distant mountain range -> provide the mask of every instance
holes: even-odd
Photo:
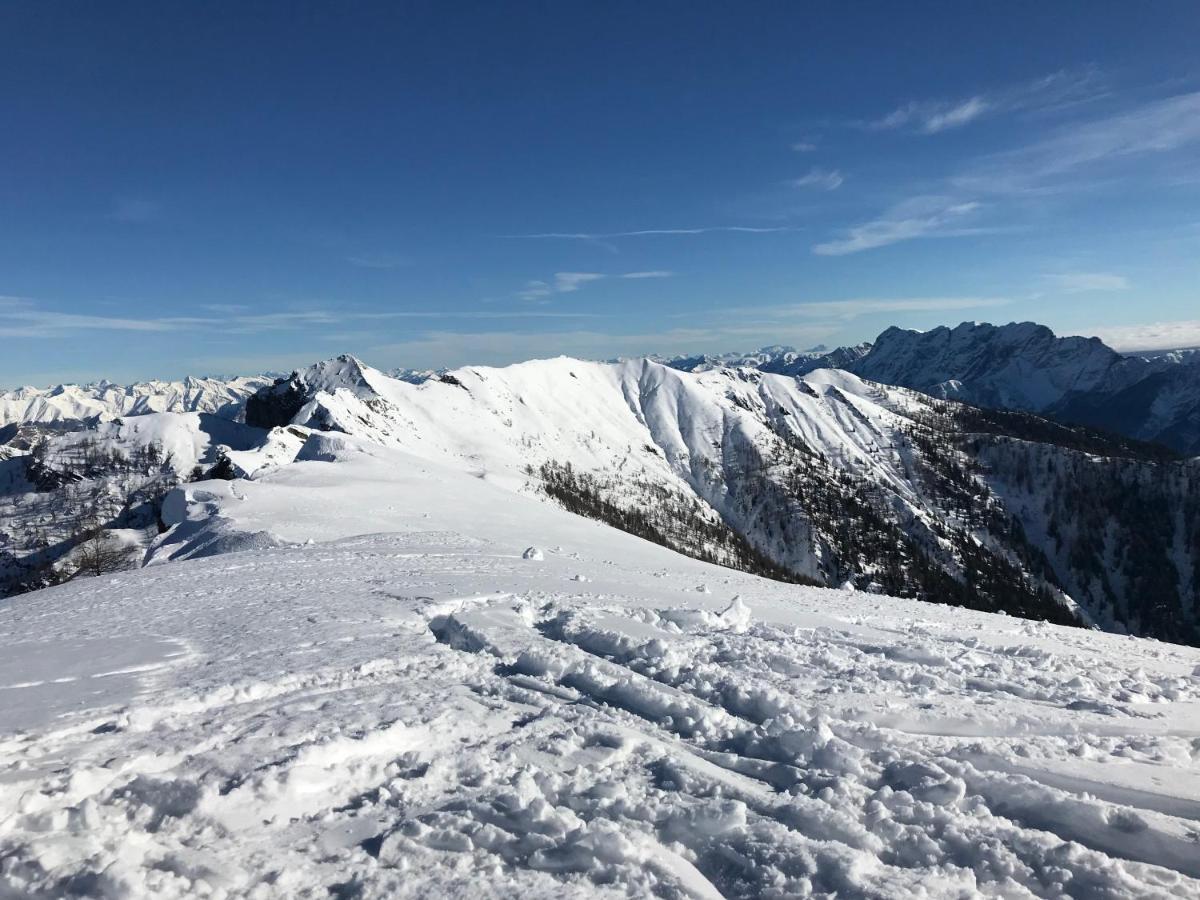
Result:
[[[963,323],[954,328],[940,327],[924,332],[891,327],[872,343],[842,348],[799,351],[786,347],[768,347],[756,353],[668,359],[666,364],[690,372],[722,365],[750,366],[768,372],[803,375],[818,368],[841,368],[875,382],[911,388],[938,398],[957,400],[981,407],[1035,412],[1066,423],[1083,424],[1141,440],[1160,443],[1188,457],[1200,454],[1200,352],[1193,350],[1127,355],[1116,352],[1097,338],[1058,337],[1047,327],[1033,323],[1015,323],[999,326],[983,323]]]
[[[148,381],[123,386],[106,380],[85,385],[63,384],[49,388],[24,387],[8,391],[0,391],[0,428],[15,424],[85,421],[107,421],[125,415],[138,415],[156,412],[200,412],[235,418],[239,415],[245,397],[274,380],[273,376],[265,374],[230,378],[206,377],[189,377],[179,381]]]
[[[518,493],[533,491],[571,510],[696,557],[772,577],[923,599],[1062,622],[1085,623],[1185,642],[1200,642],[1200,459],[1193,459],[1200,444],[1200,353],[1122,356],[1095,339],[1057,337],[1042,325],[967,325],[924,332],[887,329],[874,344],[833,350],[769,347],[752,354],[595,362],[562,358],[491,368],[385,374],[345,355],[286,376],[17,390],[0,396],[0,596],[52,583],[76,572],[95,528],[105,529],[134,554],[200,555],[238,543],[202,515],[162,540],[164,498],[183,481],[259,478],[262,472],[329,455],[311,436],[324,433],[452,464]]]

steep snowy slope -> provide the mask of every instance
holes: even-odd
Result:
[[[106,421],[121,416],[160,412],[193,412],[210,413],[236,419],[246,397],[273,380],[270,376],[250,376],[229,379],[189,378],[176,382],[153,381],[124,386],[108,382],[85,385],[63,385],[44,389],[25,387],[0,393],[0,426],[15,423],[77,421],[95,419]]]
[[[1108,627],[1121,627],[1178,640],[1193,641],[1200,525],[1200,482],[1195,465],[1139,456],[1140,450],[1021,416],[993,420],[909,391],[872,384],[844,371],[820,370],[799,380],[740,368],[687,373],[645,359],[606,364],[567,359],[535,361],[501,369],[467,368],[416,385],[397,381],[345,356],[301,371],[247,401],[247,420],[261,428],[289,424],[343,432],[454,465],[515,490],[539,487],[567,507],[701,558],[769,575],[906,595],[1063,622],[1090,616]],[[1071,525],[1107,502],[1126,510],[1100,539],[1139,550],[1114,558],[1093,559],[1094,529]],[[1088,471],[1089,498],[1057,486],[1065,472]],[[1030,475],[1031,444],[1046,449],[1042,469]],[[1044,485],[1041,507],[1027,500]],[[1139,534],[1156,536],[1140,551]],[[1153,530],[1140,520],[1156,516]],[[1005,503],[1008,490],[1020,501]]]
[[[19,897],[700,897],[1195,897],[1200,890],[1196,837],[1200,819],[1200,651],[895,598],[782,584],[687,558],[502,487],[513,475],[425,444],[420,455],[342,434],[312,434],[294,463],[261,470],[252,481],[200,482],[179,490],[157,557],[205,553],[205,542],[260,548],[161,565],[31,593],[0,606],[0,895]],[[575,373],[633,387],[646,372]],[[639,404],[674,423],[668,402]]]

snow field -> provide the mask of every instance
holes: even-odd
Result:
[[[156,546],[150,568],[37,592],[0,606],[0,693],[17,701],[0,705],[0,891],[16,896],[225,897],[551,896],[1186,897],[1200,894],[1200,650],[853,592],[795,587],[696,562],[429,459],[337,439],[312,442],[322,452],[249,481],[192,485],[175,500],[174,527]]]

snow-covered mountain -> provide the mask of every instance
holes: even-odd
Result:
[[[246,422],[264,428],[291,426],[342,433],[459,467],[514,490],[541,490],[566,506],[692,555],[772,576],[912,596],[1059,621],[1085,620],[1179,640],[1193,640],[1200,551],[1193,543],[1200,500],[1197,464],[1171,461],[1155,451],[1017,413],[990,413],[865,381],[845,371],[819,370],[799,379],[748,369],[717,369],[688,373],[645,359],[603,364],[570,359],[534,361],[500,369],[470,367],[417,384],[396,381],[347,356],[296,373],[247,401]],[[1119,518],[1108,515],[1109,503],[1126,511]]]
[[[224,379],[190,377],[180,381],[148,381],[125,386],[106,381],[85,385],[60,385],[50,388],[23,387],[15,390],[0,392],[0,425],[93,420],[107,421],[121,416],[160,412],[190,412],[209,413],[228,418],[236,418],[246,397],[275,379],[264,375]]]
[[[1200,892],[1195,836],[1200,815],[1200,650],[876,594],[792,585],[692,559],[546,502],[524,469],[570,450],[582,466],[695,492],[710,464],[731,473],[737,440],[765,440],[758,403],[797,423],[796,434],[852,471],[896,472],[881,441],[904,416],[936,413],[934,402],[827,372],[801,383],[743,370],[688,376],[648,362],[609,366],[560,360],[496,370],[468,369],[412,387],[345,359],[300,374],[292,383],[309,395],[292,418],[343,432],[289,425],[226,457],[250,478],[193,481],[170,492],[148,568],[84,579],[0,602],[0,897],[295,898],[869,897],[1196,897]],[[195,417],[160,415],[155,432],[181,456],[211,449]],[[889,490],[919,513],[919,495],[902,481]],[[148,437],[143,427],[105,438],[120,444]]]
[[[891,327],[879,336],[869,353],[847,367],[861,376],[983,406],[1040,412],[1064,421],[1082,423],[1143,440],[1159,442],[1189,456],[1200,455],[1200,355],[1183,351],[1143,356],[1119,354],[1095,338],[1057,337],[1047,327],[1028,322],[1001,326],[965,322],[953,329],[942,327],[923,333]]]
[[[749,354],[733,353],[676,357],[660,360],[667,365],[686,372],[701,372],[717,368],[738,367],[749,367],[772,373],[799,376],[821,368],[849,368],[851,364],[869,351],[871,344],[864,343],[857,345],[830,349],[822,344],[804,351],[781,345],[768,346]]]
[[[989,407],[1036,411],[1050,408],[1071,393],[1094,391],[1107,383],[1124,358],[1095,338],[1058,338],[1047,327],[1030,323],[1016,323],[999,327],[983,323],[964,323],[954,328],[940,327],[923,332],[891,327],[879,335],[868,353],[853,366],[855,372],[869,379],[913,388],[933,395]]]
[[[842,368],[875,382],[911,388],[939,398],[956,400],[984,407],[1034,412],[1070,423],[1083,424],[1141,440],[1161,443],[1187,456],[1200,456],[1200,351],[1182,350],[1151,354],[1120,354],[1096,338],[1058,337],[1047,327],[1029,322],[997,326],[985,323],[965,322],[953,328],[942,326],[926,332],[890,327],[873,342],[828,351],[824,347],[802,352],[782,347],[765,348],[757,353],[675,358],[665,362],[684,371],[696,371],[728,365],[752,367],[783,374],[804,375],[819,368]]]
[[[295,460],[312,431],[329,432],[454,465],[517,493],[536,493],[576,511],[701,559],[785,580],[916,597],[1060,622],[1084,622],[1182,641],[1196,641],[1199,484],[1195,462],[1177,462],[1153,449],[1020,414],[982,411],[826,368],[797,379],[741,367],[686,372],[646,359],[604,363],[567,359],[535,361],[499,369],[470,367],[410,381],[392,378],[347,356],[302,369],[247,398],[243,426],[209,415],[132,416],[77,432],[37,434],[0,467],[0,593],[52,583],[72,572],[94,519],[142,554],[165,524],[162,502],[172,486],[201,477],[256,477]],[[185,542],[185,528],[152,553],[160,559],[228,546],[215,518]]]

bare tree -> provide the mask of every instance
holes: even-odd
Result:
[[[130,568],[133,564],[132,554],[129,548],[123,545],[117,537],[102,527],[93,519],[85,527],[79,539],[78,568],[75,575],[97,576]]]

